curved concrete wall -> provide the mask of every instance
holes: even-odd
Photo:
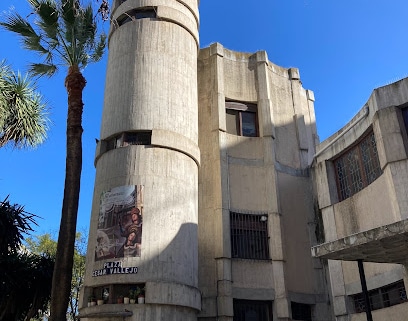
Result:
[[[408,78],[395,83],[375,89],[365,105],[348,124],[317,146],[317,152],[313,168],[315,175],[316,192],[324,223],[325,241],[328,242],[402,220],[407,217],[408,207],[407,197],[408,191],[406,184],[408,177],[407,143],[408,139],[401,113],[401,108],[407,106],[408,100]],[[368,130],[373,130],[377,148],[380,166],[383,172],[376,180],[349,198],[339,201],[333,160],[359,142]],[[360,280],[356,262],[329,261],[329,266],[335,316],[345,315],[350,313],[347,302],[347,296],[361,291]],[[403,266],[395,264],[386,264],[364,263],[368,289],[378,288],[403,279]],[[374,311],[374,316],[380,316],[389,311],[395,311],[397,315],[404,305],[399,305],[395,307]],[[360,320],[361,315],[353,315],[352,320]]]
[[[96,158],[96,175],[85,279],[85,295],[92,293],[94,288],[115,285],[121,287],[142,284],[146,286],[146,307],[128,305],[126,309],[133,313],[132,320],[195,320],[201,304],[198,288],[198,166],[200,159],[198,140],[197,73],[198,19],[198,0],[191,0],[182,2],[174,0],[128,0],[117,2],[114,6],[109,41],[109,53],[100,146],[123,132],[144,131],[152,132],[150,145],[131,145],[109,149],[98,147]],[[143,188],[142,213],[143,220],[140,255],[116,257],[97,256],[95,249],[99,245],[101,200],[105,192],[123,186],[138,186]],[[124,267],[138,267],[137,273],[92,276],[92,272],[104,269],[105,264],[113,261],[118,262]],[[124,16],[142,8],[152,8],[156,13],[156,18],[135,18],[123,24],[118,24]],[[111,307],[93,308],[111,317],[122,317],[112,303]],[[88,320],[95,319],[88,307],[80,312]],[[113,223],[116,230],[119,222]]]

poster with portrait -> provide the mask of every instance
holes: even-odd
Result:
[[[97,236],[95,252],[95,261],[115,258],[132,257],[141,257],[141,252],[143,213],[143,185],[132,186],[122,186],[113,188],[101,194],[99,215],[98,219]]]

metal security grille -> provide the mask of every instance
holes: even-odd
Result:
[[[336,159],[334,161],[340,201],[350,197],[370,184],[379,177],[382,173],[378,157],[374,133],[372,131],[362,139],[358,144]]]
[[[233,306],[234,314],[233,321],[273,321],[272,310],[272,302],[270,301],[241,300],[233,299]]]
[[[267,227],[267,215],[245,214],[234,212],[230,212],[231,240],[232,258],[257,259],[262,260],[269,259],[269,247]]]
[[[389,285],[369,291],[369,295],[371,310],[376,310],[406,302],[407,302],[407,295],[405,287],[403,281],[400,281]],[[366,310],[364,298],[362,293],[357,293],[359,294],[352,295],[351,298],[354,304],[355,312],[358,313],[363,312]]]

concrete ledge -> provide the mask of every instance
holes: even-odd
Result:
[[[355,261],[360,259],[366,262],[389,263],[406,264],[408,261],[408,218],[394,223],[354,234],[348,236],[331,242],[325,243],[312,247],[311,251],[313,257],[336,260]]]
[[[194,9],[181,2],[177,1],[170,2],[165,0],[125,0],[122,4],[115,8],[111,17],[112,21],[114,21],[127,12],[148,7],[157,7],[157,19],[172,22],[182,27],[192,35],[197,45],[197,49],[199,46],[198,23],[198,16]],[[115,23],[111,23],[108,39],[108,44],[112,35],[119,26]]]
[[[197,47],[199,47],[199,42],[198,27],[196,21],[192,21],[189,17],[177,10],[173,8],[164,6],[158,6],[157,11],[157,17],[162,20],[164,20],[175,23],[179,25],[188,31],[194,38],[197,44]]]
[[[79,309],[79,316],[82,320],[82,318],[105,318],[110,317],[108,318],[115,317],[128,317],[133,315],[133,312],[129,310],[138,306],[135,304],[104,304],[102,305],[97,305],[89,307],[86,307]]]
[[[152,131],[151,144],[154,146],[158,146],[175,150],[179,151],[187,155],[192,158],[196,162],[199,167],[200,163],[200,151],[198,145],[189,139],[184,136],[177,133],[166,130],[158,129],[153,129]]]
[[[201,295],[198,288],[193,287],[182,284],[162,282],[146,282],[146,303],[153,304],[157,304],[176,305],[180,306],[189,307],[197,310],[201,310]]]

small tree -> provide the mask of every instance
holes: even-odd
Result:
[[[79,291],[82,286],[85,269],[86,243],[87,238],[85,234],[77,232],[75,244],[74,262],[73,269],[71,287],[71,291],[67,313],[67,319],[72,321],[77,320],[79,299]],[[55,256],[57,248],[57,241],[49,233],[41,235],[27,238],[25,242],[28,251],[39,255],[44,254]],[[49,315],[49,308],[46,314]]]
[[[22,249],[22,243],[25,233],[32,231],[31,225],[36,224],[34,220],[36,216],[32,214],[25,212],[22,206],[16,205],[12,205],[7,199],[0,203],[0,311],[0,320],[15,321],[24,319],[27,320],[40,315],[47,307],[51,292],[51,288],[52,274],[54,266],[54,259],[47,255],[39,255],[27,252]]]

